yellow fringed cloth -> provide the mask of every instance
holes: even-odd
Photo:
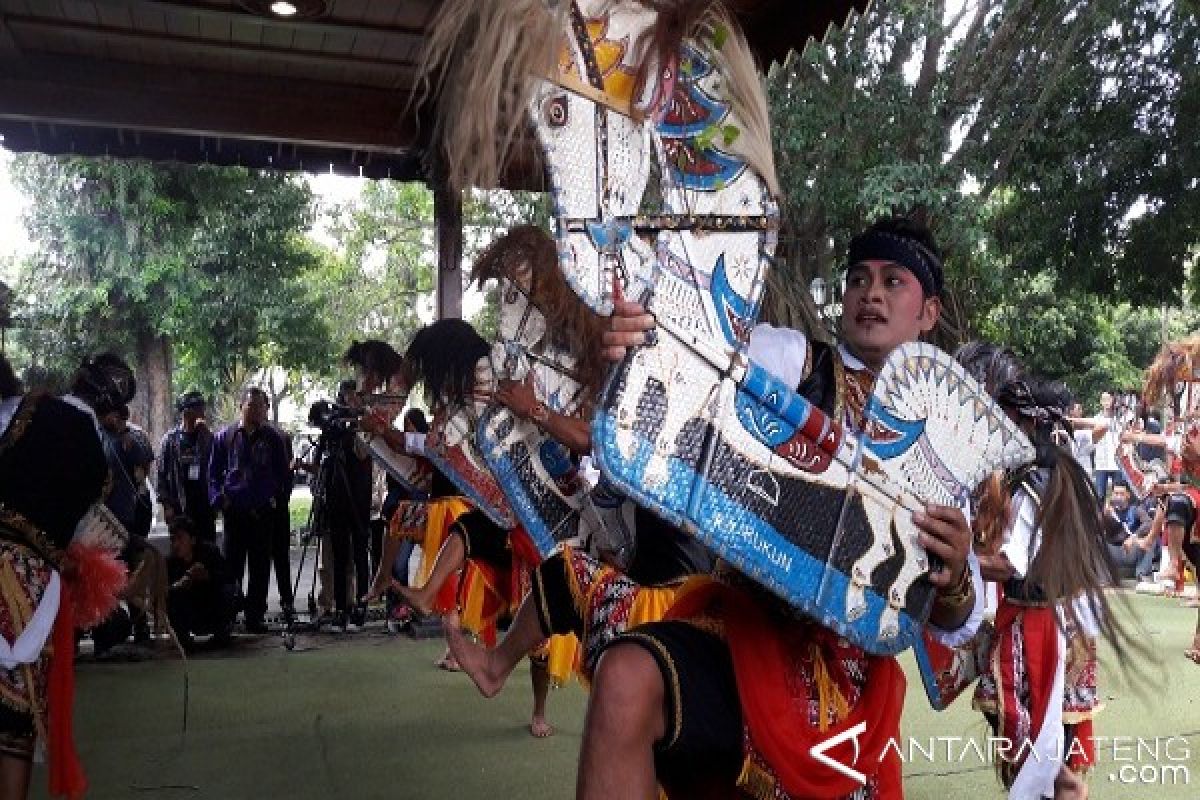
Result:
[[[422,556],[418,572],[416,584],[423,585],[428,581],[438,554],[449,533],[451,527],[458,518],[469,511],[471,507],[464,497],[453,496],[427,501],[424,535],[421,540]]]
[[[641,586],[617,570],[582,552],[566,547],[563,552],[548,559],[540,565],[533,578],[532,597],[544,632],[548,635],[574,633],[582,644],[578,674],[585,686],[604,647],[623,632],[639,625],[660,620],[673,602],[678,585],[655,587]]]

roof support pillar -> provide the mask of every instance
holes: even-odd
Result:
[[[462,318],[462,299],[463,205],[461,191],[451,188],[440,175],[433,181],[434,209],[437,244],[437,319],[452,318]]]

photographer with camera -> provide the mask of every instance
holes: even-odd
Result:
[[[240,420],[222,429],[214,438],[209,467],[209,496],[212,507],[224,514],[224,554],[235,582],[240,585],[243,573],[248,569],[249,574],[245,608],[245,627],[249,633],[265,633],[267,629],[264,621],[271,566],[271,545],[281,503],[290,493],[292,478],[289,444],[281,433],[267,423],[268,398],[261,388],[254,387],[243,390]]]
[[[335,405],[321,400],[310,408],[309,423],[321,430],[313,464],[301,466],[316,473],[313,489],[313,529],[322,536],[322,563],[331,567],[333,580],[323,577],[323,583],[333,586],[334,627],[343,630],[360,627],[365,621],[365,605],[352,602],[355,589],[361,590],[369,585],[369,522],[372,488],[373,466],[367,444],[358,433],[358,422],[363,412],[355,381],[344,381],[340,384]],[[348,573],[352,564],[356,587],[351,587]]]

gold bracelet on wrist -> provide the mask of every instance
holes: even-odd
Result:
[[[960,578],[953,587],[938,592],[936,599],[939,606],[946,609],[956,609],[966,605],[973,596],[974,585],[969,564],[965,564]]]

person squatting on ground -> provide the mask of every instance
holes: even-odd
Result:
[[[1127,485],[1119,484],[1113,487],[1109,503],[1105,507],[1105,528],[1109,554],[1118,568],[1131,568],[1138,582],[1152,581],[1155,563],[1159,558],[1161,551],[1161,536],[1153,534],[1154,521],[1157,510],[1157,499],[1150,495],[1145,502],[1135,502]]]
[[[1127,432],[1122,439],[1141,445],[1163,447],[1170,458],[1171,480],[1153,487],[1151,491],[1161,497],[1161,505],[1149,535],[1152,540],[1165,532],[1172,576],[1172,594],[1181,594],[1184,588],[1187,563],[1191,563],[1196,571],[1196,582],[1200,585],[1200,518],[1196,511],[1200,502],[1200,422],[1196,418],[1178,421],[1176,433],[1170,435],[1141,432]],[[1197,623],[1192,645],[1183,655],[1200,666],[1200,610],[1198,610]]]
[[[168,583],[167,610],[169,621],[186,652],[194,648],[194,635],[210,635],[212,644],[220,646],[229,643],[236,609],[237,587],[229,573],[225,560],[214,543],[203,538],[194,522],[186,516],[175,516],[169,524],[170,552],[166,562]]]
[[[73,385],[74,395],[61,400],[39,392],[24,394],[7,360],[0,354],[0,634],[8,644],[0,668],[0,798],[15,800],[27,797],[35,745],[40,738],[49,756],[50,793],[80,798],[88,787],[71,739],[75,626],[89,626],[109,615],[124,580],[124,568],[109,555],[103,565],[91,558],[83,543],[73,539],[82,519],[101,498],[108,472],[93,410],[110,411],[127,402],[132,375],[120,359],[85,360]]]
[[[179,420],[175,427],[164,435],[160,445],[157,472],[157,498],[162,507],[164,521],[169,525],[176,516],[188,516],[201,541],[216,544],[216,515],[208,500],[208,472],[213,436],[205,420],[206,402],[200,391],[188,391],[175,401]]]
[[[268,583],[271,569],[272,541],[278,526],[277,510],[291,489],[292,475],[289,446],[278,430],[267,424],[268,399],[262,389],[250,388],[243,391],[239,421],[226,426],[214,438],[209,469],[209,497],[212,507],[224,515],[224,555],[235,581],[240,586],[243,573],[249,571],[245,602],[245,622],[248,633],[265,633]]]

